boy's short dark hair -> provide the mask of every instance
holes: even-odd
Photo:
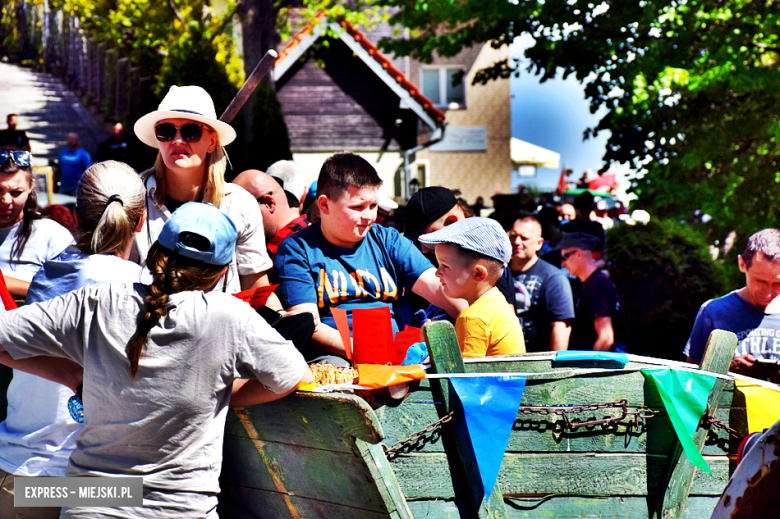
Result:
[[[462,262],[461,264],[465,267],[471,268],[477,261],[483,261],[488,269],[488,275],[492,283],[495,283],[504,273],[504,264],[500,261],[496,259],[478,252],[458,246],[454,244],[448,244],[459,249],[459,258]]]
[[[324,195],[333,200],[337,199],[352,186],[359,188],[368,187],[378,187],[383,183],[373,166],[360,156],[349,152],[334,154],[326,160],[321,169],[317,183],[317,195]]]

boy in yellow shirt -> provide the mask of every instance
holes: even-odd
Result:
[[[495,286],[496,282],[502,275],[511,257],[511,245],[506,233],[497,221],[485,218],[473,217],[458,221],[438,231],[421,236],[418,241],[430,248],[434,248],[439,267],[435,273],[441,281],[444,293],[448,297],[465,299],[470,306],[458,315],[455,326],[463,357],[475,357],[526,353],[521,326],[513,308]]]

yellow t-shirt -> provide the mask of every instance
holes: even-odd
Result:
[[[513,308],[499,291],[495,290],[488,292],[459,314],[455,324],[456,333],[463,357],[477,357],[526,353],[522,329]]]

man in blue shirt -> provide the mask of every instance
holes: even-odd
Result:
[[[74,133],[69,133],[67,139],[67,147],[63,149],[59,156],[60,166],[60,193],[75,196],[77,185],[83,173],[92,163],[91,157],[89,153],[80,147],[80,140],[78,134]]]
[[[689,339],[683,351],[688,362],[699,364],[703,356],[710,333],[717,328],[736,333],[739,342],[730,367],[731,371],[758,378],[771,380],[776,383],[780,382],[780,373],[777,365],[766,367],[766,361],[772,362],[780,360],[780,315],[777,302],[772,302],[780,293],[780,229],[769,228],[760,231],[751,236],[743,253],[738,258],[739,268],[746,276],[746,286],[722,297],[705,302],[699,310]]]
[[[313,346],[321,353],[345,357],[345,347],[334,323],[331,308],[336,307],[346,309],[351,323],[351,309],[359,308],[392,307],[405,288],[455,315],[467,306],[465,301],[448,299],[443,293],[433,266],[411,242],[393,229],[374,225],[377,213],[380,179],[372,166],[362,158],[351,153],[341,153],[326,159],[319,176],[316,202],[322,220],[285,239],[275,254],[272,281],[280,285],[276,292],[285,308],[292,312],[308,311],[313,314],[318,325],[312,338]]]

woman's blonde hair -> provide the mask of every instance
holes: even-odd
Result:
[[[145,299],[149,306],[144,313],[135,333],[130,339],[126,347],[126,351],[130,364],[130,374],[133,379],[137,373],[139,364],[149,332],[167,313],[167,304],[169,296],[178,292],[202,290],[209,291],[214,287],[224,272],[224,266],[215,266],[174,254],[155,242],[150,249],[147,259],[147,266],[153,278],[153,282],[149,287],[150,295]],[[193,239],[198,238],[196,234]]]
[[[113,254],[123,251],[129,240],[133,235],[145,211],[145,191],[143,183],[137,173],[125,163],[114,161],[106,161],[94,164],[86,169],[79,182],[76,194],[76,207],[80,220],[77,236],[77,247],[83,254]]]
[[[220,208],[224,199],[225,189],[225,173],[227,168],[228,158],[226,150],[220,144],[218,134],[212,129],[204,125],[205,129],[215,133],[217,141],[214,151],[206,155],[207,176],[202,203],[212,203],[215,207]],[[159,206],[164,205],[167,189],[165,173],[166,169],[162,154],[158,152],[154,167],[143,173],[142,177],[144,181],[154,174],[156,183],[155,204]]]

